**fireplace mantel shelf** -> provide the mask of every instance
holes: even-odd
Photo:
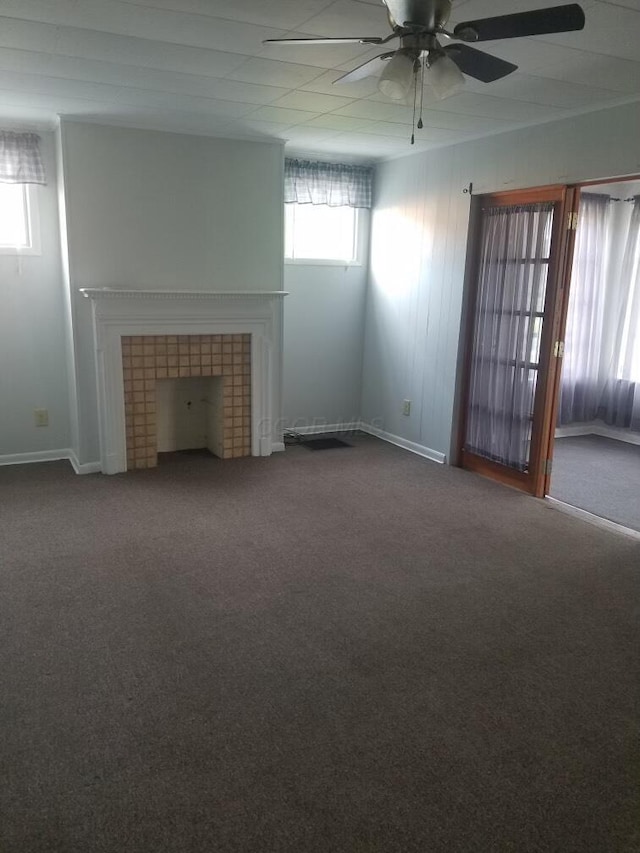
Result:
[[[80,288],[79,292],[86,298],[95,300],[108,299],[136,299],[169,300],[185,299],[190,300],[266,298],[283,297],[289,294],[285,291],[198,291],[182,290],[178,291],[168,290],[135,290],[111,288]]]

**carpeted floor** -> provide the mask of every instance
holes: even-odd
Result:
[[[151,471],[77,477],[64,463],[0,469],[0,664],[1,668],[0,849],[4,853],[486,853],[630,853],[640,851],[640,544],[565,516],[534,499],[465,472],[437,465],[368,437],[351,448],[310,453],[299,446],[267,459],[222,461],[183,454]]]
[[[550,495],[564,502],[636,530],[640,532],[640,446],[595,435],[558,438],[555,443]]]

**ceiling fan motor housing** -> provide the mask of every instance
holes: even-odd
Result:
[[[393,29],[409,29],[414,28],[433,33],[444,27],[448,20],[451,12],[451,0],[411,0],[385,0],[389,15],[390,22]]]

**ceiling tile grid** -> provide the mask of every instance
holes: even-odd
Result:
[[[583,31],[482,43],[482,49],[519,66],[515,73],[488,85],[467,77],[463,90],[441,101],[426,91],[422,131],[416,131],[416,146],[409,146],[414,110],[379,93],[375,75],[351,83],[334,84],[340,76],[395,46],[343,45],[273,46],[262,43],[270,38],[387,36],[390,32],[383,0],[185,0],[0,0],[0,118],[8,126],[53,126],[58,115],[93,121],[238,138],[283,140],[292,153],[367,161],[402,155],[640,98],[640,0],[581,0],[587,21]],[[449,30],[459,21],[547,7],[550,0],[455,0]]]

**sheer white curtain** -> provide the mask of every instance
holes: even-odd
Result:
[[[608,379],[603,392],[601,403],[601,416],[609,423],[640,431],[640,196],[635,197],[628,229],[620,276],[624,295],[618,317]]]
[[[596,419],[603,389],[603,376],[602,361],[610,361],[603,349],[603,335],[606,318],[607,287],[610,247],[611,199],[609,195],[582,193],[580,199],[579,225],[577,230],[570,290],[561,386],[560,423],[587,422]]]
[[[521,471],[526,471],[529,463],[531,431],[537,381],[541,331],[545,300],[553,217],[553,202],[527,205],[490,208],[483,211],[481,253],[477,289],[465,447],[471,452]]]

